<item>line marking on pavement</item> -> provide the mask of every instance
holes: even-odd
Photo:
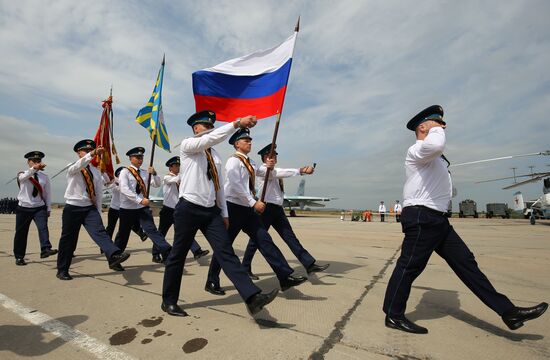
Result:
[[[0,293],[0,303],[3,307],[34,325],[36,325],[62,339],[72,345],[87,351],[98,359],[115,360],[135,360],[135,358],[125,353],[115,349],[84,333],[71,327],[64,323],[36,310],[29,308],[18,302]]]
[[[365,289],[349,310],[342,316],[340,320],[335,323],[333,329],[329,335],[324,341],[320,348],[312,353],[309,358],[315,360],[320,359],[324,359],[324,356],[338,343],[340,343],[343,336],[343,330],[353,314],[357,309],[371,289],[373,288],[384,275],[388,267],[395,259],[401,248],[400,245],[392,256],[387,261],[377,275],[373,276],[370,283],[365,288]]]

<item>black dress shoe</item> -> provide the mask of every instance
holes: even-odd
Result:
[[[168,305],[163,302],[161,305],[162,310],[170,315],[175,316],[179,316],[184,317],[189,315],[182,309],[182,308],[177,305]]]
[[[278,293],[278,289],[275,289],[270,292],[266,294],[262,293],[258,293],[249,298],[246,302],[247,304],[247,309],[251,315],[253,315],[261,311],[263,307],[273,301],[276,297]]]
[[[283,280],[280,281],[281,290],[284,291],[288,290],[291,287],[293,287],[301,284],[306,281],[307,281],[307,278],[302,276],[295,276],[289,275],[288,277]]]
[[[163,261],[160,254],[154,254],[152,257],[152,262],[157,263],[162,263]]]
[[[148,239],[148,235],[145,233],[140,233],[139,236],[142,242],[147,240]]]
[[[60,273],[58,272],[56,275],[57,278],[61,280],[73,280],[73,278],[68,272],[64,272]]]
[[[42,251],[41,250],[40,258],[46,258],[52,255],[54,255],[58,253],[58,251],[57,249],[53,249],[49,248],[50,249],[46,249]]]
[[[203,250],[201,249],[194,253],[194,259],[196,260],[208,254],[209,254],[209,250]]]
[[[389,328],[395,329],[411,333],[420,334],[428,334],[428,329],[415,324],[411,321],[407,319],[404,315],[393,317],[386,315],[385,320],[385,326]]]
[[[315,263],[311,264],[306,270],[308,274],[312,273],[321,272],[327,269],[330,265],[331,264],[318,265]]]
[[[22,258],[16,258],[15,263],[15,264],[19,266],[23,266],[27,265],[26,261]]]
[[[548,306],[547,302],[544,302],[532,307],[515,307],[502,315],[502,319],[507,326],[512,330],[515,330],[523,326],[525,321],[531,320],[535,319],[539,317],[547,310]]]
[[[205,290],[215,295],[222,296],[226,294],[224,290],[218,285],[217,285],[212,282],[207,282],[205,286]]]
[[[120,264],[116,264],[114,265],[110,265],[110,269],[112,269],[112,270],[120,272],[125,271],[125,268]]]
[[[116,270],[115,268],[114,269],[115,266],[120,264],[127,260],[130,256],[130,254],[125,252],[120,252],[122,253],[113,254],[109,260],[109,268]],[[117,270],[117,271],[121,271],[119,270]]]
[[[250,278],[250,279],[255,280],[259,280],[259,276],[256,275],[250,271],[248,271],[247,274]]]

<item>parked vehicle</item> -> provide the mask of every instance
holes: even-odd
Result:
[[[486,206],[487,211],[486,216],[487,218],[491,218],[495,216],[499,216],[503,218],[510,218],[511,210],[509,209],[507,204],[503,203],[488,203]]]
[[[467,199],[460,202],[459,207],[459,218],[463,218],[467,216],[473,216],[474,218],[478,218],[477,206],[476,202],[470,199]]]

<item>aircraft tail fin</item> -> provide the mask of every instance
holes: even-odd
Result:
[[[299,196],[304,196],[305,194],[305,179],[302,179],[299,184],[298,189],[296,195]]]
[[[513,206],[512,206],[514,210],[521,211],[525,208],[525,206],[522,194],[520,191],[517,191],[513,196]]]

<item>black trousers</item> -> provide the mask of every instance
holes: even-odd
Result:
[[[396,212],[395,218],[397,223],[398,222],[399,224],[401,216],[401,215],[397,213]]]
[[[17,206],[16,213],[16,221],[13,250],[14,255],[17,259],[24,258],[26,251],[28,235],[31,221],[35,222],[38,232],[39,242],[40,240],[41,251],[51,249],[52,246],[49,240],[49,233],[47,223],[48,221],[47,208],[44,204],[44,206],[33,208],[29,208]]]
[[[380,213],[380,221],[383,222],[384,222],[385,216],[385,214],[384,213]]]
[[[170,228],[174,223],[174,211],[176,210],[167,206],[163,206],[159,214],[159,225],[158,229],[162,235],[166,238],[166,236]],[[191,250],[194,255],[201,250],[200,246],[194,238],[191,245]],[[152,252],[153,255],[160,254],[159,248],[155,245],[153,245]]]
[[[171,248],[170,244],[166,241],[164,237],[157,229],[154,223],[151,209],[148,206],[137,209],[126,209],[120,208],[119,212],[120,220],[119,229],[115,241],[115,245],[124,251],[126,248],[132,228],[137,223],[139,223],[141,227],[148,237],[159,249],[163,256],[167,256],[167,255]]]
[[[514,306],[506,296],[497,292],[487,278],[479,268],[474,255],[449,223],[448,218],[439,213],[423,207],[409,206],[403,209],[401,219],[402,228],[405,235],[402,246],[401,253],[387,287],[384,301],[383,310],[388,315],[396,316],[404,314],[413,281],[422,273],[431,255],[434,251],[443,258],[464,284],[484,303],[498,314],[501,315]]]
[[[100,214],[94,205],[83,207],[66,204],[63,210],[62,217],[62,232],[59,244],[59,249],[57,261],[57,266],[58,272],[67,272],[71,265],[73,254],[76,248],[80,229],[82,224],[92,239],[103,251],[108,259],[115,253],[121,252],[119,248],[115,246],[104,228]]]
[[[209,208],[197,205],[180,198],[175,210],[174,239],[173,247],[165,263],[165,271],[163,283],[163,300],[165,304],[177,304],[181,286],[183,270],[186,257],[192,242],[198,230],[202,232],[213,249],[213,257],[236,288],[243,300],[247,300],[261,291],[251,280],[242,266],[232,247],[222,218],[220,214],[220,209],[216,206]]]
[[[280,280],[284,279],[294,271],[289,265],[280,250],[274,243],[271,237],[263,226],[260,216],[254,212],[254,208],[238,205],[227,201],[229,220],[229,226],[228,233],[230,245],[232,245],[235,239],[241,230],[245,232],[255,244]],[[214,256],[211,262],[208,275],[208,281],[214,282],[214,284],[219,285],[220,265]]]
[[[111,238],[113,237],[115,228],[119,218],[119,210],[117,209],[109,208],[108,213],[108,223],[106,229],[107,232]],[[139,223],[139,221],[138,221],[133,225],[131,230],[139,236],[141,237],[145,234]]]
[[[288,246],[296,257],[306,269],[316,262],[315,258],[301,245],[294,232],[284,212],[283,207],[275,204],[267,203],[265,210],[260,216],[264,227],[268,232],[271,225]],[[249,240],[243,259],[243,266],[249,271],[251,271],[251,265],[253,257],[256,253],[257,247],[254,241]]]

